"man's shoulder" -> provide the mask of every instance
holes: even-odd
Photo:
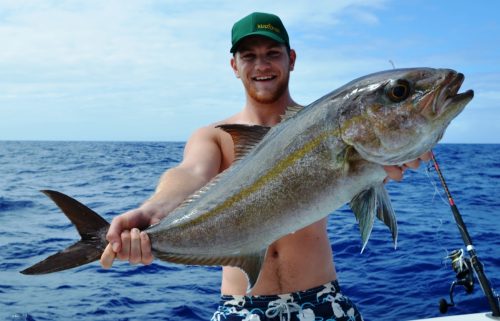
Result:
[[[195,130],[192,136],[196,137],[197,136],[202,136],[214,138],[220,138],[222,134],[223,137],[224,136],[228,135],[226,132],[219,128],[217,127],[226,124],[230,124],[239,123],[237,115],[233,115],[233,116],[227,118],[201,127]]]
[[[220,124],[224,124],[226,122],[218,122],[198,128],[189,139],[186,146],[187,151],[195,149],[199,151],[217,151],[218,155],[222,156],[221,163],[219,168],[225,169],[231,164],[234,158],[234,150],[232,138],[229,134],[216,126]]]
[[[219,138],[221,134],[222,131],[220,129],[216,128],[216,125],[209,125],[198,128],[192,134],[190,138],[190,140],[196,140],[201,138],[214,140]]]
[[[217,127],[225,124],[229,124],[242,123],[239,114],[236,114],[227,118],[201,127],[195,130],[190,137],[189,142],[206,142],[211,141],[221,146],[227,146],[232,145],[232,138],[227,132]]]
[[[218,142],[220,142],[221,138],[230,135],[218,127],[216,127],[224,124],[228,124],[228,122],[224,120],[222,121],[217,122],[204,126],[203,126],[195,130],[191,136],[190,140],[196,140],[200,139],[207,140],[212,140]]]

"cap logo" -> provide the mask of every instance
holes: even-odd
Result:
[[[257,24],[256,27],[258,29],[266,29],[279,34],[280,33],[281,33],[280,29],[276,27],[269,23],[267,24]]]

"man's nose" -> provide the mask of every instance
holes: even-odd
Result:
[[[256,59],[255,63],[256,67],[261,69],[265,69],[269,68],[271,64],[269,59],[265,56],[263,55],[261,56],[257,56]]]

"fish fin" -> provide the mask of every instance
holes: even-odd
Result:
[[[376,217],[381,221],[388,227],[391,232],[395,250],[397,247],[397,242],[398,232],[397,221],[396,216],[391,203],[388,193],[383,184],[380,184],[378,187],[376,195],[377,195],[377,200],[378,207]]]
[[[285,111],[285,114],[281,115],[281,120],[282,122],[287,120],[293,117],[305,107],[297,105],[296,105],[294,106],[288,106]]]
[[[359,154],[358,153],[353,146],[348,145],[336,155],[336,162],[333,164],[337,164],[339,169],[341,170],[341,172],[347,175],[349,170],[354,163],[353,160],[357,160],[359,158]]]
[[[39,274],[45,274],[64,270],[83,265],[95,261],[99,258],[107,243],[104,236],[109,227],[109,223],[93,211],[76,200],[62,193],[56,191],[44,190],[42,192],[52,199],[75,226],[81,237],[81,240],[65,249],[20,272],[27,275]]]
[[[50,256],[45,259],[22,271],[20,273],[27,275],[35,275],[46,274],[65,270],[96,261],[101,256],[103,249],[101,249],[93,243],[82,240],[55,254]]]
[[[249,290],[251,290],[257,281],[260,273],[261,268],[265,258],[266,250],[260,251],[260,252],[243,255],[231,255],[219,257],[213,256],[194,256],[183,254],[167,253],[155,252],[154,255],[158,259],[174,263],[190,265],[229,266],[237,267],[243,270],[247,274],[249,285]]]
[[[235,148],[235,160],[240,160],[250,152],[263,138],[267,134],[271,127],[259,126],[255,125],[231,124],[217,125],[216,128],[219,128],[230,134],[233,140]]]
[[[373,228],[375,216],[387,225],[391,231],[395,247],[397,246],[397,221],[387,192],[383,184],[380,184],[363,191],[356,195],[350,202],[350,206],[354,213],[357,220],[358,221],[363,245],[361,252],[364,251]]]
[[[372,230],[374,222],[375,215],[374,211],[375,203],[375,197],[373,197],[374,190],[371,187],[370,189],[364,190],[355,196],[353,198],[349,204],[358,222],[361,235],[362,242],[362,246],[361,253],[363,252],[366,246]]]
[[[241,269],[247,274],[249,285],[247,291],[248,294],[256,283],[260,274],[261,268],[265,258],[266,250],[261,251],[250,256],[245,257],[242,264],[238,266]]]

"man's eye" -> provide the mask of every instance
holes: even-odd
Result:
[[[281,53],[280,51],[272,51],[268,53],[268,56],[272,58],[275,58],[280,57]]]
[[[244,54],[240,56],[242,57],[241,58],[246,61],[249,61],[254,59],[255,57],[255,55],[251,54]]]

